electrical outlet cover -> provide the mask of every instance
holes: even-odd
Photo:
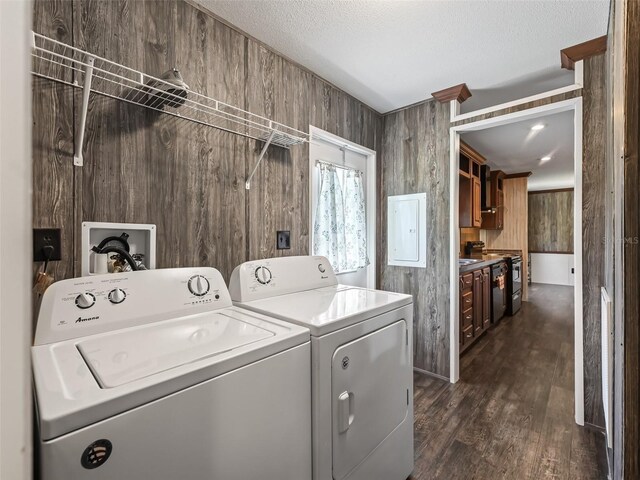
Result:
[[[277,249],[289,249],[291,248],[290,241],[290,231],[277,231]]]
[[[61,261],[61,229],[33,229],[33,246],[34,262],[44,262],[46,259],[44,255],[43,248],[47,246],[53,247],[52,253],[49,259],[51,261]]]

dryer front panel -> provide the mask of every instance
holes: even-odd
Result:
[[[339,347],[335,350],[332,360],[332,436],[333,478],[339,480],[344,478],[359,465],[403,422],[408,415],[412,381],[410,350],[408,343],[407,323],[401,320]]]

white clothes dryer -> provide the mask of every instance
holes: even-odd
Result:
[[[312,424],[313,480],[405,480],[413,471],[413,454],[412,297],[404,294],[340,285],[326,257],[307,256],[303,257],[282,257],[244,263],[233,270],[230,285],[230,293],[235,305],[311,329]]]

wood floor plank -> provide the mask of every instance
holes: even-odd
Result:
[[[516,316],[506,318],[498,325],[491,329],[464,354],[460,361],[461,380],[454,385],[416,372],[414,376],[415,442],[415,468],[411,480],[454,479],[593,479],[605,479],[607,470],[603,434],[575,425],[573,410],[573,288],[533,284],[530,290],[530,299]]]

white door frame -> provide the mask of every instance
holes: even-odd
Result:
[[[459,248],[459,157],[460,133],[464,132],[475,131],[536,118],[566,111],[574,111],[574,250],[575,268],[574,307],[575,393],[575,420],[577,424],[584,425],[583,333],[582,249],[582,161],[583,157],[582,140],[583,120],[582,97],[570,99],[470,123],[450,127],[450,293],[450,380],[453,384],[459,380],[459,300],[458,280],[459,272],[458,256]]]
[[[31,315],[33,270],[32,231],[32,173],[31,134],[32,126],[31,55],[32,2],[0,1],[0,94],[2,113],[0,122],[0,479],[27,480],[32,479],[32,434],[33,430],[30,349],[32,342]]]
[[[376,288],[376,225],[377,221],[376,214],[376,179],[377,163],[375,151],[362,146],[314,126],[310,125],[309,130],[311,143],[318,140],[338,146],[366,156],[367,168],[366,176],[367,230],[367,251],[370,264],[367,271],[367,288]],[[309,154],[309,252],[312,252],[313,238],[313,211],[315,206],[312,201],[315,188],[312,172],[315,167],[315,161]]]

